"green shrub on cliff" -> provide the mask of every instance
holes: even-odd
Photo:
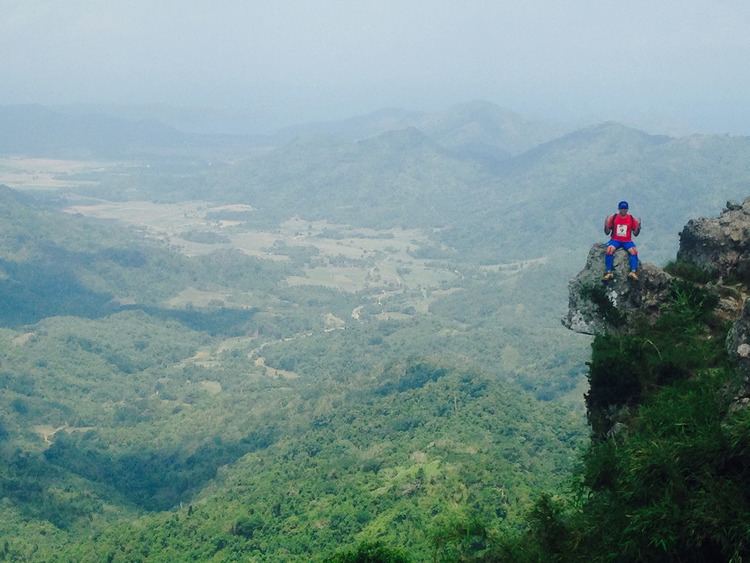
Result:
[[[718,298],[704,288],[684,280],[676,280],[658,321],[651,326],[645,323],[626,335],[604,335],[595,337],[589,369],[590,391],[586,398],[593,435],[573,489],[565,499],[556,501],[543,494],[526,517],[525,529],[498,541],[488,561],[740,561],[750,556],[750,410],[732,405],[740,380],[723,352],[727,329],[712,316]]]
[[[689,282],[675,279],[672,284],[669,302],[664,305],[661,315],[653,326],[644,324],[632,333],[599,335],[594,339],[589,370],[590,391],[587,395],[589,419],[596,436],[607,431],[605,419],[610,416],[612,409],[639,404],[643,398],[666,385],[688,378],[699,370],[721,365],[725,362],[723,344],[726,331],[720,327],[718,333],[707,323],[716,324],[711,315],[718,298],[714,294]]]

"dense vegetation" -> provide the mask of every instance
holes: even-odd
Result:
[[[717,295],[688,281],[675,280],[672,295],[655,326],[644,324],[630,334],[596,336],[592,346],[587,404],[594,437],[583,458],[575,488],[559,496],[543,496],[527,516],[526,529],[482,552],[480,559],[595,561],[741,561],[749,555],[748,530],[750,507],[747,485],[750,475],[750,421],[747,410],[733,403],[742,380],[727,360],[724,345],[727,326],[713,318]]]
[[[8,538],[5,559],[88,560],[149,557],[171,559],[185,553],[222,559],[239,553],[281,559],[329,556],[366,538],[398,544],[426,557],[440,534],[473,513],[493,522],[516,519],[536,491],[556,484],[567,472],[584,435],[579,401],[552,403],[572,390],[583,376],[577,361],[579,346],[556,322],[560,311],[527,298],[546,285],[546,273],[533,268],[519,274],[464,267],[460,286],[414,309],[426,290],[402,290],[381,304],[362,294],[312,286],[286,286],[282,281],[320,259],[316,253],[275,245],[289,260],[273,262],[226,250],[191,258],[129,230],[80,217],[33,209],[34,202],[6,189],[5,239],[2,283],[16,291],[5,300],[0,335],[0,402],[3,411],[0,480],[4,509],[0,528]],[[222,295],[196,305],[174,298],[188,290]],[[325,318],[348,319],[358,307],[360,320],[332,330]]]

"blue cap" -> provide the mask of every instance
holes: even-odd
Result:
[[[620,201],[618,204],[618,209],[628,209],[629,207],[628,202],[626,201]]]

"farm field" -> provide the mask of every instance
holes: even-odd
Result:
[[[55,190],[67,188],[86,186],[90,187],[98,185],[98,180],[92,179],[84,179],[76,176],[82,174],[98,175],[105,173],[112,173],[119,169],[133,166],[124,163],[108,161],[59,159],[17,156],[0,156],[0,184],[13,185],[16,190]]]
[[[430,241],[426,234],[416,229],[394,229],[380,230],[360,228],[323,221],[309,221],[296,217],[284,221],[274,230],[263,231],[249,228],[241,221],[220,218],[239,212],[253,212],[250,206],[214,205],[208,202],[192,201],[177,203],[159,203],[144,201],[82,203],[67,207],[66,212],[95,218],[116,220],[143,230],[150,236],[162,239],[188,256],[202,256],[216,251],[234,249],[254,257],[281,262],[289,261],[292,253],[300,251],[308,255],[303,276],[288,276],[287,283],[292,286],[316,285],[349,292],[418,289],[446,289],[454,285],[458,275],[453,269],[436,261],[413,257],[413,253]],[[218,242],[209,243],[187,240],[197,232]],[[197,302],[228,297],[220,295],[196,297]]]

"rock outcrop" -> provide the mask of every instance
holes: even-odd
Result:
[[[746,298],[750,284],[750,197],[740,203],[727,202],[726,207],[717,218],[701,218],[689,221],[680,235],[680,248],[677,255],[679,261],[697,266],[716,279],[708,284],[720,290],[722,295],[717,312],[723,319],[732,321],[732,326],[728,334],[726,344],[728,354],[734,360],[746,376],[750,376],[750,301]]]
[[[677,255],[678,261],[687,262],[695,265],[718,278],[741,281],[747,285],[750,280],[750,197],[742,203],[727,202],[727,208],[716,218],[701,218],[690,220],[680,234],[680,248]]]
[[[667,297],[671,276],[661,269],[651,264],[646,263],[640,264],[639,279],[636,283],[626,278],[629,270],[627,253],[619,250],[615,256],[615,279],[605,284],[601,281],[605,271],[604,260],[607,246],[596,243],[589,252],[585,267],[569,284],[569,309],[567,315],[562,320],[564,326],[576,332],[593,335],[608,332],[623,332],[633,326],[636,318],[652,320],[658,316],[660,306]]]
[[[728,347],[731,355],[740,361],[745,359],[736,349],[745,342],[749,345],[740,352],[748,354],[748,368],[750,372],[750,344],[748,334],[741,326],[745,321],[750,328],[750,311],[745,303],[750,282],[750,197],[740,204],[730,202],[718,217],[693,219],[689,221],[680,234],[680,246],[677,256],[678,264],[692,268],[706,278],[705,285],[719,294],[718,316],[724,320],[738,323],[738,328],[731,332]],[[602,334],[606,332],[627,332],[636,318],[655,319],[667,295],[672,276],[658,267],[648,264],[641,264],[639,283],[627,281],[627,255],[621,251],[616,254],[615,271],[620,273],[613,281],[605,285],[600,281],[604,271],[604,245],[595,244],[590,251],[584,269],[569,283],[569,310],[562,324],[574,331],[587,334]]]
[[[750,299],[745,301],[742,313],[739,318],[733,324],[727,336],[727,351],[732,358],[735,359],[740,369],[750,375]]]

